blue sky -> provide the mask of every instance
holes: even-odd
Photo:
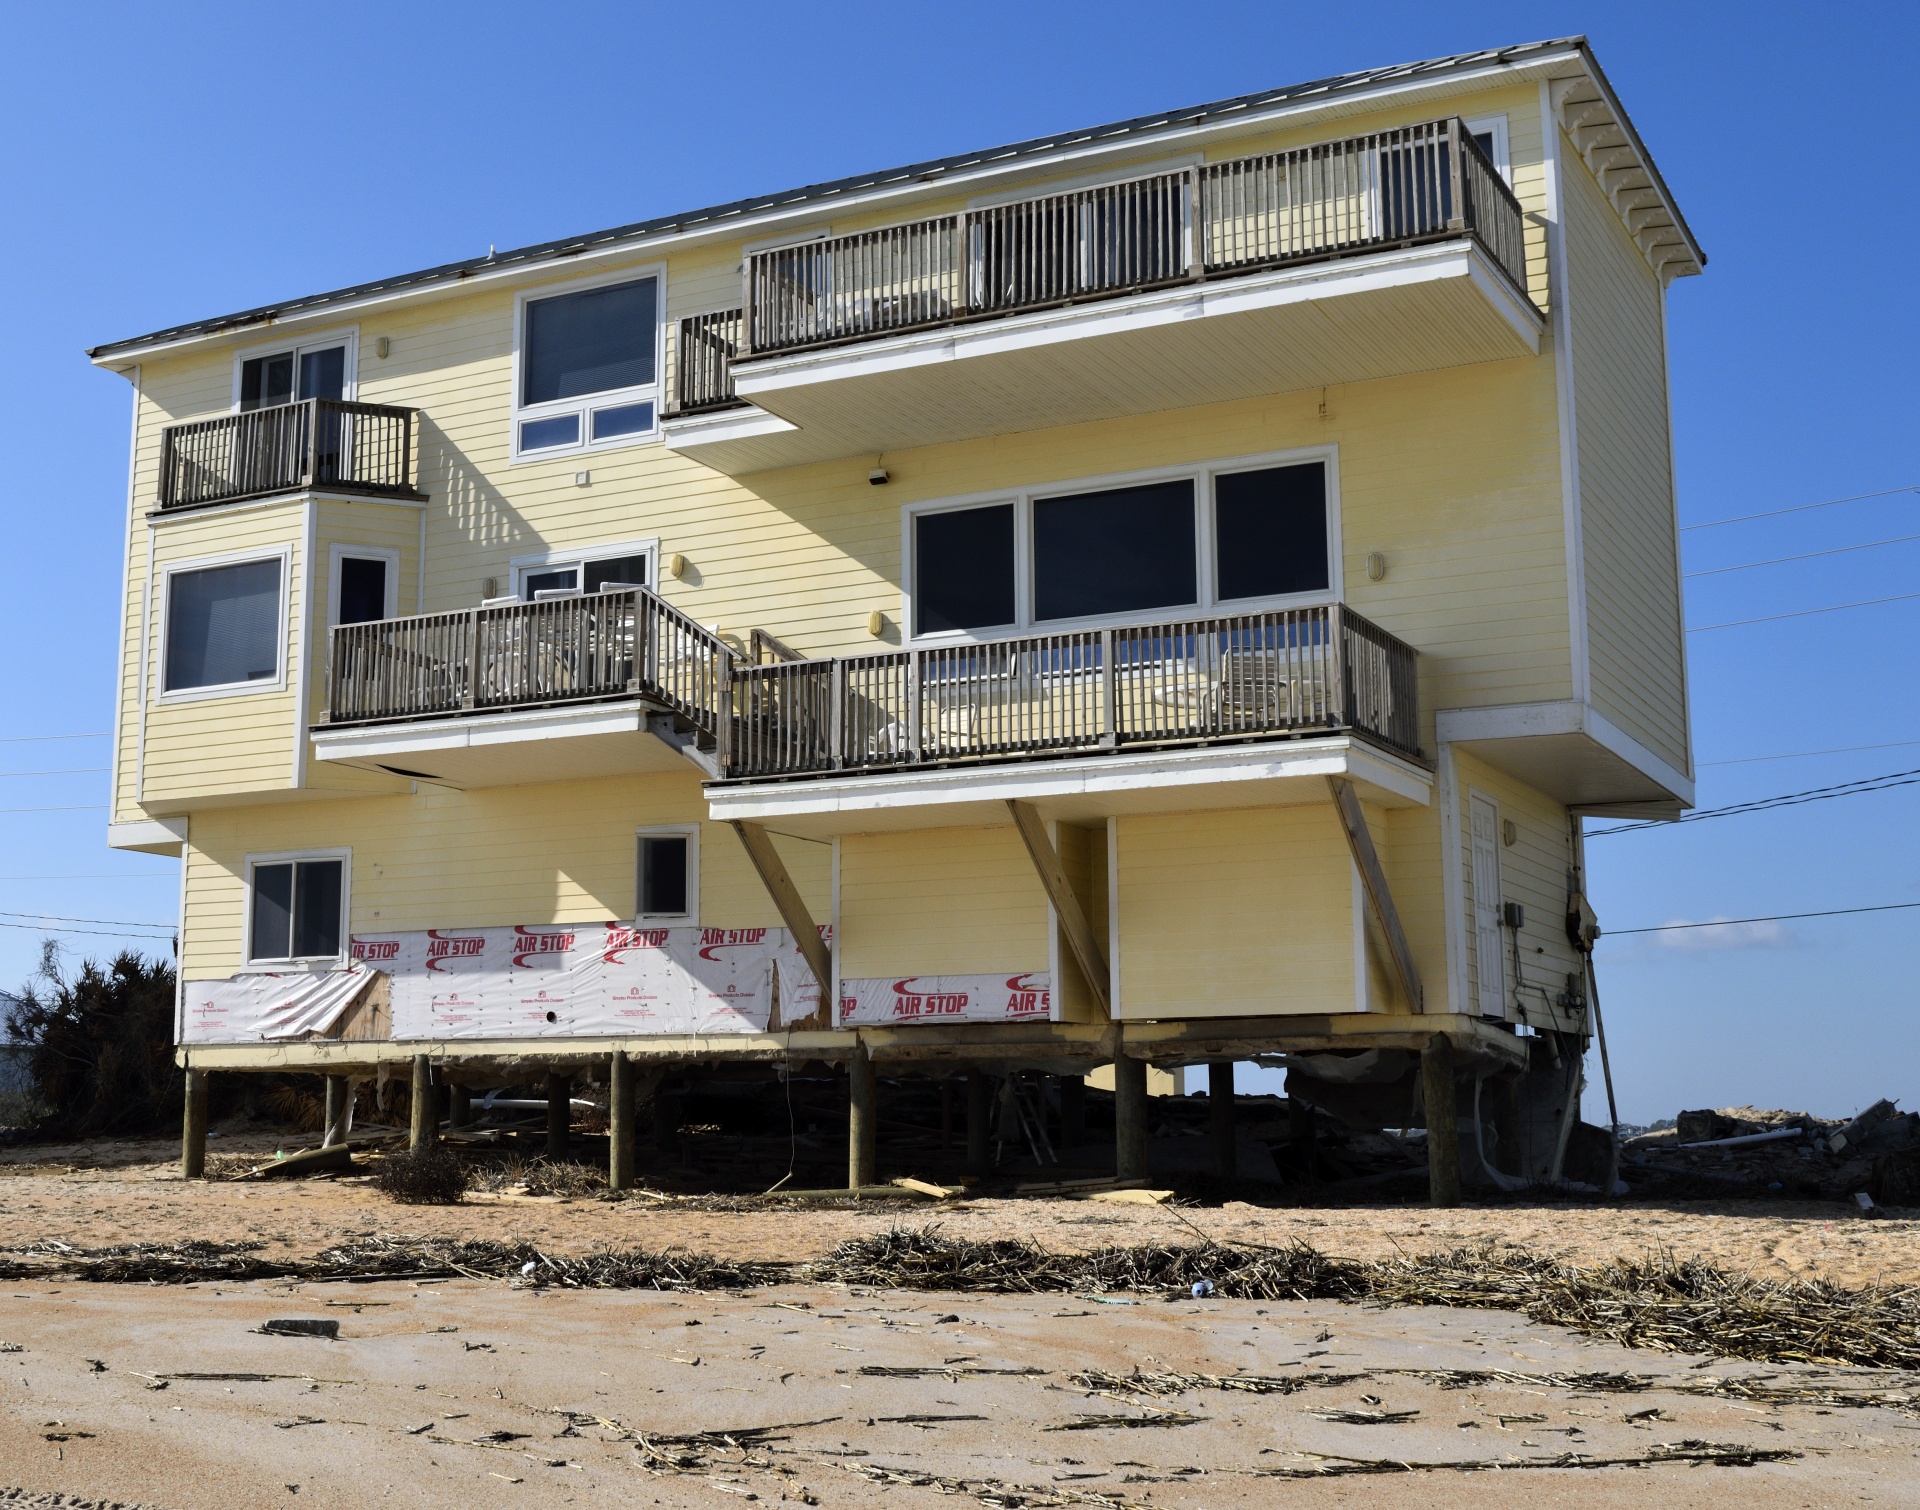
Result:
[[[702,204],[1360,68],[1586,31],[1712,258],[1706,277],[1676,284],[1670,306],[1681,510],[1689,525],[1916,484],[1915,191],[1906,77],[1920,32],[1911,6],[1856,4],[1845,8],[1665,4],[1304,7],[1219,1],[1202,11],[1134,4],[883,6],[360,5],[340,0],[319,12],[241,5],[13,7],[8,16],[0,263],[16,296],[0,339],[0,505],[23,572],[0,602],[0,923],[28,913],[168,925],[176,912],[176,863],[104,846],[105,739],[111,718],[129,399],[123,380],[88,368],[81,348],[186,319]],[[1607,940],[1599,959],[1622,1114],[1633,1121],[1743,1101],[1837,1113],[1908,1090],[1920,1037],[1912,960],[1919,911]],[[1900,602],[1690,635],[1701,802],[1708,807],[1920,766],[1912,642],[1920,602]],[[1920,900],[1920,787],[1591,841],[1593,893],[1613,928]],[[1919,591],[1920,541],[1690,580],[1689,618],[1702,626]],[[1689,572],[1920,534],[1920,494],[1911,492],[1685,534]],[[0,986],[24,979],[39,954],[32,928],[0,927]],[[63,940],[76,955],[117,941],[78,933]]]

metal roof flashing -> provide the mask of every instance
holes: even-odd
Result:
[[[923,196],[937,185],[949,191],[984,180],[1005,184],[1053,172],[1077,160],[1157,152],[1186,137],[1229,138],[1264,128],[1278,119],[1331,119],[1376,107],[1384,98],[1452,94],[1485,87],[1488,76],[1509,72],[1515,79],[1565,77],[1568,65],[1591,77],[1623,123],[1625,117],[1581,36],[1369,70],[771,194],[455,262],[165,329],[89,349],[93,364],[124,371],[142,358],[313,317],[462,292],[478,283],[529,281],[585,259],[628,255],[778,229],[781,223],[817,217],[828,207],[873,207],[892,200]],[[1686,228],[1629,122],[1624,128],[1676,224]]]

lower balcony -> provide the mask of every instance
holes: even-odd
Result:
[[[171,511],[318,488],[372,496],[419,500],[413,470],[414,410],[404,408],[316,398],[166,427],[163,431],[158,508]]]
[[[825,660],[784,659],[757,665],[645,589],[629,588],[523,604],[339,627],[334,633],[326,721],[313,731],[319,757],[457,785],[487,785],[674,768],[689,757],[724,788],[755,789],[1005,766],[1126,761],[1137,755],[1332,737],[1359,742],[1409,770],[1422,767],[1414,650],[1341,604],[1062,632]]]

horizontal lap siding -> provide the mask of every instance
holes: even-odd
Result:
[[[186,974],[197,977],[222,976],[239,966],[244,905],[244,864],[247,853],[346,846],[352,850],[351,927],[362,932],[631,919],[635,909],[636,829],[657,824],[700,823],[700,922],[704,927],[782,927],[782,920],[730,827],[705,820],[698,780],[692,772],[461,792],[423,786],[416,795],[210,810],[195,815],[190,837],[184,940]],[[775,843],[817,923],[829,917],[831,853],[828,845],[781,838]]]
[[[1353,1012],[1357,1005],[1351,858],[1330,802],[1289,808],[1122,817],[1117,824],[1122,1015],[1130,1019]]]
[[[1670,451],[1666,362],[1659,281],[1571,144],[1562,141],[1567,182],[1568,265],[1572,291],[1574,374],[1592,698],[1597,708],[1681,771],[1691,770],[1684,662],[1684,636]]]
[[[1049,960],[1047,902],[1031,860],[1012,826],[845,836],[841,841],[840,876],[841,973],[843,978],[1045,971]]]

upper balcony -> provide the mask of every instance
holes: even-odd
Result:
[[[1543,320],[1528,296],[1521,204],[1462,122],[1449,119],[1282,152],[1218,162],[753,253],[746,260],[743,308],[682,319],[677,334],[677,402],[666,443],[733,473],[1182,407],[1537,353]]]
[[[413,484],[414,410],[319,397],[170,426],[163,429],[158,504],[166,512],[320,488],[345,493],[416,500],[422,497]]]
[[[314,730],[316,753],[327,759],[462,785],[503,784],[679,768],[689,754],[710,776],[748,789],[1069,761],[1351,735],[1404,765],[1421,765],[1414,650],[1342,605],[1254,612],[899,650],[846,658],[754,664],[645,589],[623,588],[521,604],[345,626],[333,631],[327,720]]]

